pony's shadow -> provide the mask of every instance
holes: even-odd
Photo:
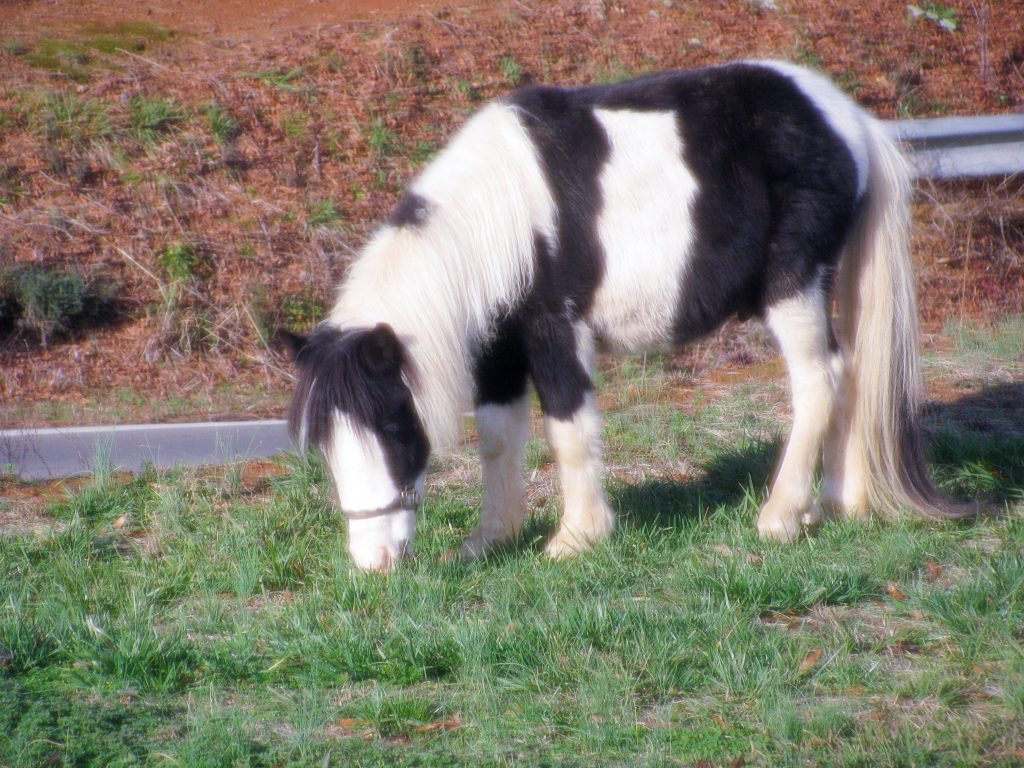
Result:
[[[930,402],[922,411],[922,420],[927,439],[929,459],[937,469],[937,479],[945,490],[964,501],[980,501],[998,508],[1024,499],[1024,380],[986,387],[949,403]],[[690,484],[663,479],[655,479],[635,484],[618,483],[609,489],[610,500],[619,513],[621,525],[636,527],[673,525],[699,516],[719,506],[736,506],[752,493],[758,496],[768,487],[780,448],[780,441],[759,441],[717,457],[704,468],[704,477]],[[956,479],[976,477],[982,467],[988,484],[980,487]]]
[[[686,483],[661,478],[644,481],[636,484],[617,484],[609,489],[610,501],[619,514],[620,524],[629,527],[662,527],[698,518],[709,510],[722,506],[736,506],[752,492],[757,494],[768,485],[780,445],[778,441],[760,441],[747,444],[744,448],[721,454],[703,468],[704,474],[700,480]]]
[[[939,467],[939,479],[949,478],[950,491],[964,500],[978,500],[998,507],[1024,499],[1024,381],[1012,381],[986,387],[948,403],[928,403],[922,412],[922,420],[928,439],[928,452],[933,465]],[[971,478],[983,477],[983,483],[972,483]]]

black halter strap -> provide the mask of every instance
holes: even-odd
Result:
[[[370,519],[401,510],[417,512],[422,502],[419,493],[414,486],[410,484],[402,487],[398,494],[393,501],[386,505],[378,508],[366,510],[342,510],[342,515],[349,520],[363,520]]]

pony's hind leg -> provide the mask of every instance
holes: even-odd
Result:
[[[832,358],[837,386],[837,399],[824,443],[823,454],[823,478],[822,505],[826,513],[837,518],[862,519],[869,516],[867,481],[867,470],[864,466],[863,449],[857,438],[864,432],[854,421],[856,412],[850,370],[840,351],[836,351]]]
[[[791,383],[793,425],[774,479],[769,499],[758,516],[757,527],[761,537],[788,542],[797,537],[805,526],[814,526],[823,514],[813,498],[813,480],[837,398],[837,379],[836,360],[829,348],[829,320],[824,292],[817,281],[812,287],[795,297],[775,303],[766,312],[767,324],[777,341],[786,363]]]
[[[482,556],[495,546],[515,537],[521,531],[527,512],[523,471],[523,453],[529,434],[530,397],[527,393],[507,404],[482,404],[476,408],[476,417],[482,473],[484,498],[479,524],[462,545],[461,553],[464,558],[471,559]]]

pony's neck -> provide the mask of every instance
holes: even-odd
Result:
[[[538,233],[552,237],[554,207],[532,145],[513,108],[499,103],[484,109],[466,125],[409,189],[425,206],[421,216],[404,226],[384,226],[375,234],[351,268],[328,321],[341,327],[371,326],[379,322],[389,322],[405,346],[414,372],[412,387],[418,412],[434,448],[448,447],[461,436],[461,415],[471,403],[473,392],[473,358],[501,314],[516,306],[533,281],[533,240]]]

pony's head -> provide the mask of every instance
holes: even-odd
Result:
[[[334,481],[341,510],[348,522],[349,550],[355,564],[361,569],[386,572],[408,553],[415,530],[417,508],[422,498],[429,443],[415,407],[410,385],[413,377],[404,347],[389,325],[380,324],[372,328],[341,329],[324,324],[308,338],[283,333],[298,368],[297,382],[288,417],[292,439],[301,447],[316,446],[324,453]]]

